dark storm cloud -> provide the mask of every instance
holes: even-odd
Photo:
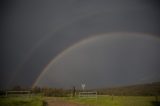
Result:
[[[151,0],[136,0],[132,1],[128,0],[121,1],[117,0],[108,1],[108,0],[103,1],[103,0],[88,0],[84,1],[74,0],[65,1],[67,0],[41,1],[34,0],[32,1],[25,1],[17,0],[15,1],[7,1],[2,3],[3,6],[1,8],[2,12],[1,14],[2,18],[1,31],[1,35],[3,42],[1,57],[2,66],[1,71],[1,78],[3,82],[2,86],[9,86],[4,84],[15,85],[21,84],[24,85],[31,85],[45,66],[47,65],[49,61],[62,51],[64,49],[80,40],[93,35],[101,33],[112,32],[136,32],[149,33],[159,35],[160,33],[159,26],[160,28],[160,15],[158,3]],[[12,84],[8,82],[12,79]]]

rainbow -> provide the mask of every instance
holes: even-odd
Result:
[[[103,34],[105,33],[96,35],[89,37],[88,37],[82,40],[77,43],[76,43],[65,49],[54,58],[50,61],[48,65],[43,69],[37,78],[34,82],[32,86],[33,87],[37,86],[42,77],[43,77],[49,68],[60,59],[66,54],[72,50],[80,46],[87,44],[87,43],[98,39],[104,36],[109,36],[107,35],[116,36],[124,35],[131,36],[146,36],[154,38],[160,40],[160,38],[157,36],[149,34],[141,33],[137,33],[121,32],[117,33],[119,32],[115,33],[109,33]]]

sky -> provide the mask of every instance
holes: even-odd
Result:
[[[160,17],[159,2],[151,0],[94,0],[34,0],[30,1],[14,0],[5,1],[1,1],[1,28],[0,33],[1,37],[0,74],[0,87],[3,88],[12,87],[16,85],[27,86],[31,87],[41,75],[40,75],[51,62],[64,51],[69,48],[86,39],[92,39],[96,36],[106,35],[106,37],[100,37],[94,41],[89,42],[81,46],[69,51],[69,53],[65,55],[58,61],[57,66],[54,65],[48,69],[53,71],[47,71],[41,81],[45,85],[55,87],[62,87],[67,86],[65,81],[70,77],[60,77],[59,81],[62,81],[56,85],[54,78],[62,74],[68,76],[69,69],[77,67],[77,72],[82,73],[86,70],[86,82],[89,87],[100,87],[116,85],[124,85],[138,83],[137,81],[126,77],[126,81],[115,82],[118,80],[122,80],[123,75],[116,70],[125,70],[119,68],[115,69],[112,67],[112,71],[103,71],[113,65],[119,67],[119,63],[126,67],[126,70],[130,67],[131,62],[126,62],[128,58],[133,62],[137,62],[133,56],[139,57],[138,63],[143,66],[137,69],[138,64],[134,66],[135,70],[139,70],[143,73],[150,68],[145,75],[148,82],[155,81],[159,81],[160,57],[158,54],[160,51],[160,44],[158,39],[160,39]],[[99,84],[94,80],[92,80],[97,73],[99,74],[99,78],[104,78],[103,75],[108,74],[116,76],[117,80],[113,79],[105,82],[108,84],[103,83]],[[116,58],[118,63],[110,63],[115,55],[126,53],[126,51],[130,51],[128,55],[118,56]],[[81,58],[83,61],[83,65],[80,65],[81,61],[77,59],[80,55],[81,57],[88,55],[88,60]],[[95,60],[98,68],[94,71],[92,68]],[[68,86],[79,84],[74,82],[68,81]],[[111,37],[112,33],[119,33],[121,37],[116,34],[113,38]],[[93,78],[87,79],[91,72],[93,74]],[[111,46],[115,46],[115,50],[110,50]],[[87,64],[86,68],[82,68],[85,62]],[[73,80],[81,81],[81,77]],[[66,62],[70,56],[71,62]],[[76,64],[75,67],[68,65],[69,64]],[[136,73],[132,75],[135,77],[140,73]],[[52,80],[46,81],[47,78],[53,78]],[[75,50],[84,52],[81,54]],[[71,78],[75,74],[69,74]],[[139,38],[132,36],[143,36]],[[152,72],[152,77],[156,78],[149,78]],[[102,48],[98,47],[102,44]],[[103,70],[99,69],[103,66]],[[109,41],[112,44],[108,45]],[[59,64],[63,62],[62,66]],[[125,71],[129,73],[132,71]],[[51,76],[47,76],[49,73]],[[121,45],[116,45],[120,43]]]

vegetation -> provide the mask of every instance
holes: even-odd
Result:
[[[6,90],[0,90],[0,105],[3,106],[42,106],[47,102],[45,102],[43,98],[50,97],[51,98],[64,97],[62,98],[58,98],[64,100],[67,102],[72,102],[80,104],[84,104],[94,106],[140,106],[160,106],[160,82],[156,82],[158,83],[153,83],[149,84],[137,85],[124,87],[120,87],[101,89],[96,89],[97,92],[98,90],[98,95],[97,99],[85,98],[80,98],[75,95],[75,98],[74,95],[76,91],[77,95],[80,90],[79,90],[74,87],[72,89],[68,90],[62,89],[52,88],[44,87],[46,88],[35,87],[31,89],[27,88],[23,88],[19,86],[17,86],[11,89],[11,90],[18,91],[31,91],[29,92],[33,95],[31,97],[25,96],[27,94],[16,94],[9,96],[9,94],[6,98]],[[70,97],[71,95],[72,92],[72,97]]]
[[[154,82],[156,83],[145,84],[135,85],[123,87],[115,87],[111,88],[99,89],[97,90],[99,95],[112,95],[127,96],[156,96],[160,95],[160,82]]]
[[[154,82],[156,83],[145,84],[135,85],[123,87],[119,87],[107,88],[100,89],[88,90],[89,91],[98,91],[98,95],[109,95],[126,96],[156,96],[160,95],[160,82]],[[43,93],[45,97],[46,96],[50,96],[61,97],[69,96],[71,93],[74,94],[76,94],[72,92],[77,92],[77,93],[81,90],[75,89],[75,87],[71,88],[73,89],[67,90],[63,89],[49,88],[43,88],[35,87],[32,91],[35,93]],[[75,90],[77,91],[74,91]]]
[[[0,105],[3,106],[43,106],[43,103],[42,98],[38,97],[22,97],[18,96],[20,97],[1,97],[0,100]]]
[[[145,84],[137,85],[122,87],[105,88],[101,89],[87,90],[90,91],[97,91],[98,93],[98,95],[109,95],[126,96],[160,96],[160,82],[154,82],[156,83]],[[27,88],[23,88],[19,86],[16,86],[11,89],[11,90],[16,91],[31,91],[31,93],[36,94],[40,94],[44,96],[46,96],[53,97],[51,96],[58,97],[63,97],[70,96],[72,92],[73,97],[76,91],[77,94],[80,90],[76,89],[76,87],[74,87],[70,89],[66,90],[67,89],[58,88],[60,89],[56,88],[51,88],[45,87],[41,88],[39,87],[35,87],[31,89]],[[5,90],[0,90],[0,96],[3,95],[5,95]]]
[[[50,96],[59,97],[64,97],[68,96],[69,92],[72,92],[69,90],[60,89],[52,88],[43,88],[41,92],[42,92],[44,96],[52,97]]]
[[[95,99],[91,98],[81,98],[77,97],[73,98],[65,98],[66,101],[72,102],[80,104],[83,104],[89,106],[87,105],[92,106],[160,106],[160,100],[158,101],[156,101],[154,96],[112,96],[114,97],[110,96],[98,96],[97,99],[93,98]]]

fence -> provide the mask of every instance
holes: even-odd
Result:
[[[82,98],[97,98],[97,92],[79,92],[79,97]]]
[[[31,95],[31,91],[6,91],[6,97],[9,96],[17,96],[30,97]]]

